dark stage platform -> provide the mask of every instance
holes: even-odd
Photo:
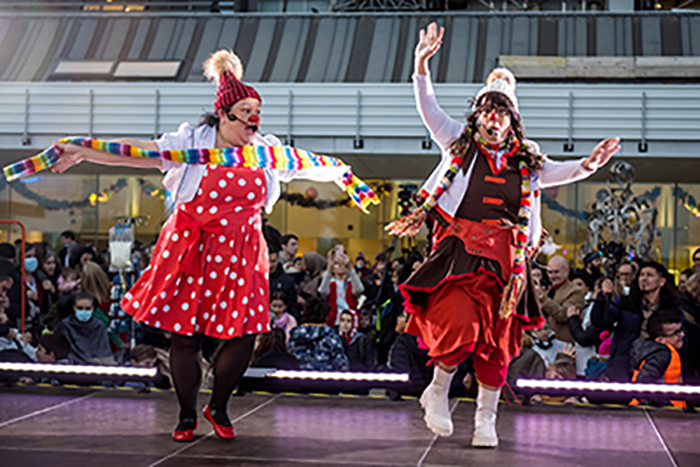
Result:
[[[472,401],[452,401],[456,433],[450,438],[437,438],[423,425],[421,408],[415,399],[393,402],[385,398],[248,394],[231,400],[230,411],[238,436],[232,443],[216,439],[207,422],[201,419],[196,441],[189,444],[176,444],[169,439],[176,420],[177,406],[174,394],[167,392],[140,393],[129,390],[17,387],[0,390],[0,465],[29,467],[40,466],[144,466],[325,465],[332,466],[401,465],[577,466],[700,466],[700,416],[676,411],[540,405],[523,409],[502,405],[498,426],[502,445],[498,450],[476,450],[469,447],[474,406]],[[200,403],[204,403],[209,395],[200,394]]]

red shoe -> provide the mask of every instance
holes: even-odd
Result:
[[[215,432],[219,438],[227,440],[231,440],[235,438],[235,434],[233,426],[226,426],[217,424],[214,420],[210,410],[209,405],[207,405],[204,409],[203,413],[206,420],[208,420],[213,426]]]
[[[194,433],[198,426],[198,421],[196,421],[194,429],[181,429],[179,424],[173,432],[172,435],[172,439],[177,442],[191,442],[194,438]]]

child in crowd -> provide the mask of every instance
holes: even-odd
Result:
[[[257,336],[251,363],[251,367],[272,368],[290,370],[299,369],[299,363],[295,357],[289,353],[286,343],[287,337],[282,329],[277,327],[273,327],[272,331]]]
[[[545,379],[549,380],[572,381],[576,380],[576,365],[575,361],[577,354],[577,349],[575,345],[567,343],[557,354],[555,360],[548,365],[545,371]],[[530,402],[545,402],[574,403],[580,401],[577,397],[537,395],[533,395]]]
[[[375,368],[374,355],[371,342],[363,333],[358,331],[359,325],[359,315],[353,310],[345,310],[340,313],[340,318],[338,332],[341,338],[345,353],[349,361],[349,367],[351,371],[370,371]]]
[[[674,310],[659,310],[650,317],[648,323],[649,339],[639,338],[633,342],[629,360],[635,369],[632,379],[632,383],[644,383],[683,384],[683,372],[682,363],[679,351],[683,347],[685,334],[680,314]],[[682,401],[667,401],[675,407],[686,407],[686,403]],[[641,402],[635,399],[629,405],[637,405]]]
[[[270,309],[270,315],[272,326],[282,329],[285,333],[286,337],[286,341],[288,341],[291,330],[296,327],[298,323],[294,317],[287,312],[289,304],[287,295],[282,291],[276,291],[271,294]]]
[[[80,292],[80,276],[78,272],[74,269],[70,268],[64,268],[61,273],[58,279],[58,283],[59,295],[62,296],[71,294],[75,294]]]
[[[70,363],[68,357],[71,349],[69,342],[64,335],[52,333],[47,333],[42,336],[39,341],[36,353],[37,360],[39,363],[62,364]]]

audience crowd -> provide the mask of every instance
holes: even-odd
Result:
[[[513,383],[519,378],[699,384],[700,380],[700,248],[693,254],[694,266],[682,272],[676,280],[661,263],[623,260],[602,270],[603,256],[596,252],[585,256],[582,269],[574,270],[563,256],[552,256],[545,265],[536,261],[531,264],[533,287],[547,322],[539,329],[528,331],[523,335],[523,348],[509,368],[506,398],[531,401],[560,399],[519,394]],[[403,392],[418,395],[430,381],[432,361],[415,337],[403,332],[409,316],[403,309],[403,298],[398,288],[424,259],[424,255],[415,250],[396,255],[393,249],[379,255],[371,262],[360,252],[353,261],[339,244],[332,248],[325,257],[314,251],[298,256],[298,238],[293,234],[283,235],[266,225],[270,262],[270,315],[273,331],[258,336],[251,363],[253,367],[308,370],[409,373],[410,382]],[[140,325],[132,336],[120,322],[126,319],[117,304],[130,285],[108,267],[108,260],[89,245],[81,245],[72,231],[61,234],[62,248],[56,254],[45,242],[26,245],[24,253],[26,308],[23,334],[21,307],[20,245],[0,244],[0,361],[116,365],[158,368],[157,387],[169,387],[169,334]],[[470,360],[460,365],[451,391],[453,395],[474,395],[476,387]],[[149,250],[139,245],[135,248],[135,275],[149,265]],[[209,339],[201,355],[206,367],[215,356],[219,341]]]

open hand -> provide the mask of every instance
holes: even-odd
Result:
[[[580,310],[575,306],[570,306],[567,310],[567,318],[569,318],[573,316],[577,316],[580,315]]]
[[[577,348],[575,344],[567,343],[565,343],[562,350],[558,352],[568,356],[573,359],[575,359],[578,354],[577,353]]]
[[[52,169],[52,173],[63,173],[71,167],[80,163],[85,159],[83,152],[84,148],[80,146],[72,144],[56,143],[53,145],[60,157],[58,162]]]
[[[426,74],[427,70],[427,60],[437,53],[441,45],[444,34],[444,27],[440,27],[438,31],[437,22],[432,22],[425,30],[421,29],[419,32],[419,41],[414,52],[417,70],[417,74]]]
[[[615,137],[613,138],[608,138],[600,142],[594,149],[589,157],[584,161],[583,166],[589,170],[596,170],[605,165],[615,153],[619,152],[620,146],[619,147],[620,137]]]

